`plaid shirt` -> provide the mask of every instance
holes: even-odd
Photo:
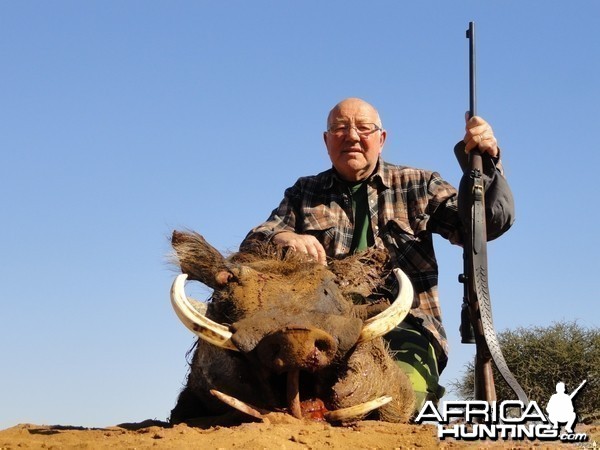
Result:
[[[441,312],[438,294],[438,270],[433,245],[432,233],[437,233],[456,245],[461,243],[461,225],[457,208],[458,191],[434,172],[389,164],[380,159],[375,171],[366,181],[370,220],[376,247],[385,247],[390,254],[393,265],[403,270],[411,280],[420,304],[411,310],[410,316],[428,334],[437,354],[440,371],[447,364],[448,345],[445,331],[441,321]],[[351,193],[347,185],[340,180],[333,168],[314,176],[302,177],[291,187],[286,190],[284,197],[278,208],[273,211],[267,221],[250,231],[240,246],[240,250],[249,249],[254,241],[269,241],[277,232],[288,231],[313,235],[320,241],[329,257],[338,258],[349,255],[354,229]],[[491,218],[492,223],[513,222],[509,217]],[[495,208],[502,215],[506,208]]]

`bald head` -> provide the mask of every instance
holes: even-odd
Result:
[[[364,114],[380,127],[382,126],[381,120],[377,109],[367,102],[359,98],[350,97],[343,100],[336,104],[329,113],[327,119],[327,128],[329,128],[333,120],[339,116],[341,111],[351,110],[352,111],[360,111]]]

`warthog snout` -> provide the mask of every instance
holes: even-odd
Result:
[[[314,372],[331,364],[337,350],[337,345],[333,337],[326,332],[318,329],[301,327],[287,327],[268,335],[258,344],[256,350],[261,363],[277,372],[281,373],[296,369]]]

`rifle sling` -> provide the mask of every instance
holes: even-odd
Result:
[[[472,234],[471,238],[472,252],[472,263],[470,274],[473,278],[473,284],[476,295],[474,301],[478,301],[480,315],[484,337],[491,356],[500,374],[522,402],[528,405],[528,397],[513,375],[508,367],[500,347],[492,318],[491,302],[488,285],[487,249],[485,219],[485,209],[484,192],[482,176],[480,170],[472,170],[470,175],[472,179],[472,203],[471,218]]]

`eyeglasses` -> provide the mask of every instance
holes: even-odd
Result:
[[[341,137],[347,135],[351,129],[355,129],[357,133],[360,137],[366,137],[377,131],[382,131],[382,128],[374,123],[358,123],[355,125],[341,123],[335,124],[329,127],[327,131],[337,137]]]

